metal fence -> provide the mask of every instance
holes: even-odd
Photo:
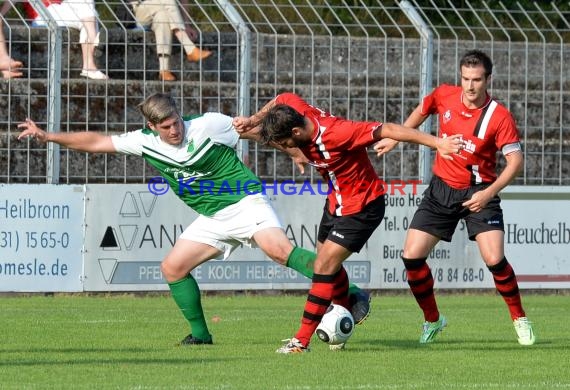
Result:
[[[254,113],[279,92],[291,90],[334,114],[356,120],[403,121],[427,91],[441,83],[458,84],[458,61],[465,50],[478,47],[489,53],[495,63],[491,92],[511,110],[517,121],[523,142],[526,165],[516,184],[570,185],[570,2],[529,2],[526,7],[518,2],[452,1],[308,0],[218,0],[214,2],[198,0],[180,8],[198,34],[196,45],[215,51],[215,55],[199,63],[189,63],[175,38],[171,68],[179,80],[167,83],[158,80],[158,63],[153,32],[130,24],[118,10],[129,5],[121,1],[97,1],[101,36],[96,63],[111,78],[105,82],[80,78],[81,56],[77,30],[61,30],[60,46],[53,46],[53,30],[30,26],[17,4],[2,20],[8,48],[13,58],[25,62],[25,77],[0,81],[0,183],[44,183],[145,182],[155,171],[138,159],[112,155],[93,155],[49,148],[32,140],[18,141],[16,124],[28,116],[54,131],[86,130],[113,133],[136,129],[144,125],[135,105],[151,93],[169,90],[177,99],[183,113],[218,111],[231,115]],[[245,142],[239,146],[244,159],[263,180],[299,179],[294,166],[285,155],[263,146]],[[422,179],[425,150],[406,143],[380,160],[370,153],[379,174],[385,178]],[[62,69],[54,73],[54,64],[60,61]]]

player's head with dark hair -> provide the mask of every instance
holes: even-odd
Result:
[[[485,70],[485,77],[488,78],[492,73],[493,68],[493,64],[490,58],[483,52],[479,50],[474,49],[469,51],[464,54],[460,61],[460,69],[465,66],[466,67],[473,67],[482,66]]]
[[[268,111],[262,121],[260,135],[262,142],[266,143],[273,142],[278,144],[282,144],[289,139],[294,139],[295,144],[301,146],[295,136],[296,131],[293,129],[300,128],[305,128],[305,117],[288,105],[281,104],[277,104]],[[306,142],[302,141],[303,145]]]
[[[155,125],[159,124],[165,120],[175,115],[179,116],[179,114],[175,100],[170,94],[160,93],[156,93],[149,96],[137,106],[139,110],[148,122]]]

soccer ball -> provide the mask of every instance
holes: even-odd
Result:
[[[335,304],[331,304],[322,319],[315,332],[319,339],[331,345],[337,345],[345,343],[352,334],[354,327],[354,320],[350,312],[342,306]]]

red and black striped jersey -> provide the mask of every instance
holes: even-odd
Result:
[[[506,145],[519,142],[519,134],[514,120],[507,108],[489,96],[483,106],[475,109],[469,109],[462,103],[462,87],[442,84],[431,93],[423,98],[421,110],[423,115],[437,114],[439,119],[439,137],[445,137],[461,133],[464,143],[464,149],[458,154],[452,154],[453,160],[445,160],[437,153],[432,171],[452,188],[463,189],[479,183],[490,183],[496,180],[496,152]]]
[[[336,117],[325,111],[309,104],[294,93],[284,93],[276,97],[276,103],[290,106],[313,123],[314,129],[313,142],[308,146],[300,149],[322,176],[331,186],[328,196],[330,213],[337,216],[354,214],[362,210],[364,206],[384,193],[382,182],[377,175],[367,154],[366,147],[374,143],[373,131],[383,124],[379,122],[356,122]]]

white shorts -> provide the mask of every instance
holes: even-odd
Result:
[[[190,225],[184,231],[179,238],[207,244],[216,248],[224,253],[219,258],[226,259],[238,245],[243,244],[252,247],[256,246],[252,239],[253,235],[263,229],[276,227],[283,228],[267,197],[262,194],[247,195],[237,203],[227,207],[210,217],[201,215]]]
[[[79,30],[83,29],[82,19],[94,18],[98,15],[94,5],[94,2],[89,0],[67,0],[59,4],[50,4],[47,8],[52,18],[57,22],[58,26],[72,28]],[[46,26],[46,23],[39,14],[33,22],[33,26]]]

